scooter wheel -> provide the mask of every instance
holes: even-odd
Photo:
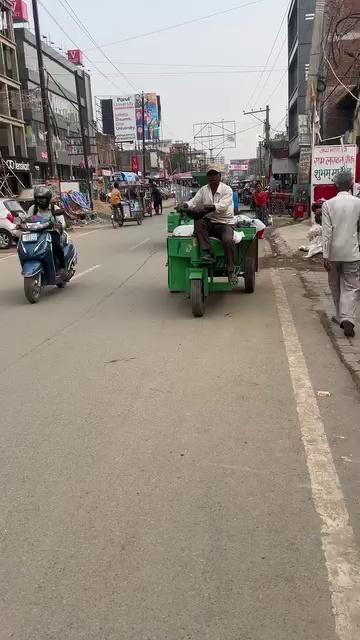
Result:
[[[41,274],[32,277],[24,278],[24,291],[26,299],[32,304],[34,304],[38,302],[40,298],[41,294]]]

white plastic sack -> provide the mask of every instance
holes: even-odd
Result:
[[[185,225],[181,225],[176,227],[173,231],[172,235],[175,237],[192,237],[194,233],[194,224],[187,224]],[[233,236],[234,244],[238,244],[242,241],[245,236],[243,232],[235,230]]]
[[[251,223],[251,226],[255,227],[257,232],[264,230],[266,226],[262,221],[256,218],[251,218],[245,214],[241,214],[235,217],[235,222],[238,223],[247,223],[247,224]]]
[[[176,227],[173,231],[172,235],[175,237],[189,237],[193,236],[194,232],[194,225],[193,223],[191,224],[181,225]]]
[[[240,223],[244,222],[247,223],[251,223],[253,219],[250,217],[244,214],[240,214],[236,216],[235,217],[235,223]]]
[[[315,255],[321,254],[323,250],[322,244],[321,240],[320,242],[317,242],[311,243],[309,247],[307,256],[305,256],[305,258],[309,258]]]
[[[235,229],[233,236],[233,238],[234,244],[238,244],[242,241],[245,236],[245,234],[241,231],[236,231]]]

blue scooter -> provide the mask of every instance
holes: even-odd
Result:
[[[24,278],[24,292],[28,301],[33,304],[38,302],[40,298],[42,287],[49,286],[56,286],[60,288],[64,288],[74,275],[77,262],[77,252],[75,247],[69,240],[66,232],[63,232],[66,240],[64,248],[65,266],[65,273],[61,277],[57,272],[53,252],[49,221],[44,222],[30,222],[19,225],[23,232],[18,243],[18,254],[22,269],[22,274]]]

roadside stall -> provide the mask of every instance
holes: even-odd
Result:
[[[113,185],[116,181],[118,183],[121,194],[121,211],[118,216],[112,215],[112,223],[114,228],[121,226],[126,222],[135,222],[139,225],[141,225],[144,217],[144,202],[143,187],[138,175],[136,173],[128,172],[119,172],[112,174],[111,181]]]
[[[276,216],[287,215],[291,215],[293,208],[293,196],[291,191],[272,191],[270,195],[270,206],[271,214]]]

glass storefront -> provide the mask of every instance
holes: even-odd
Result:
[[[62,87],[68,92],[70,92],[75,100],[76,91],[75,77],[73,73],[56,61],[45,55],[43,57],[45,68],[54,79],[54,81]],[[25,62],[27,69],[38,74],[38,66],[36,48],[28,43],[24,41],[24,50]]]

